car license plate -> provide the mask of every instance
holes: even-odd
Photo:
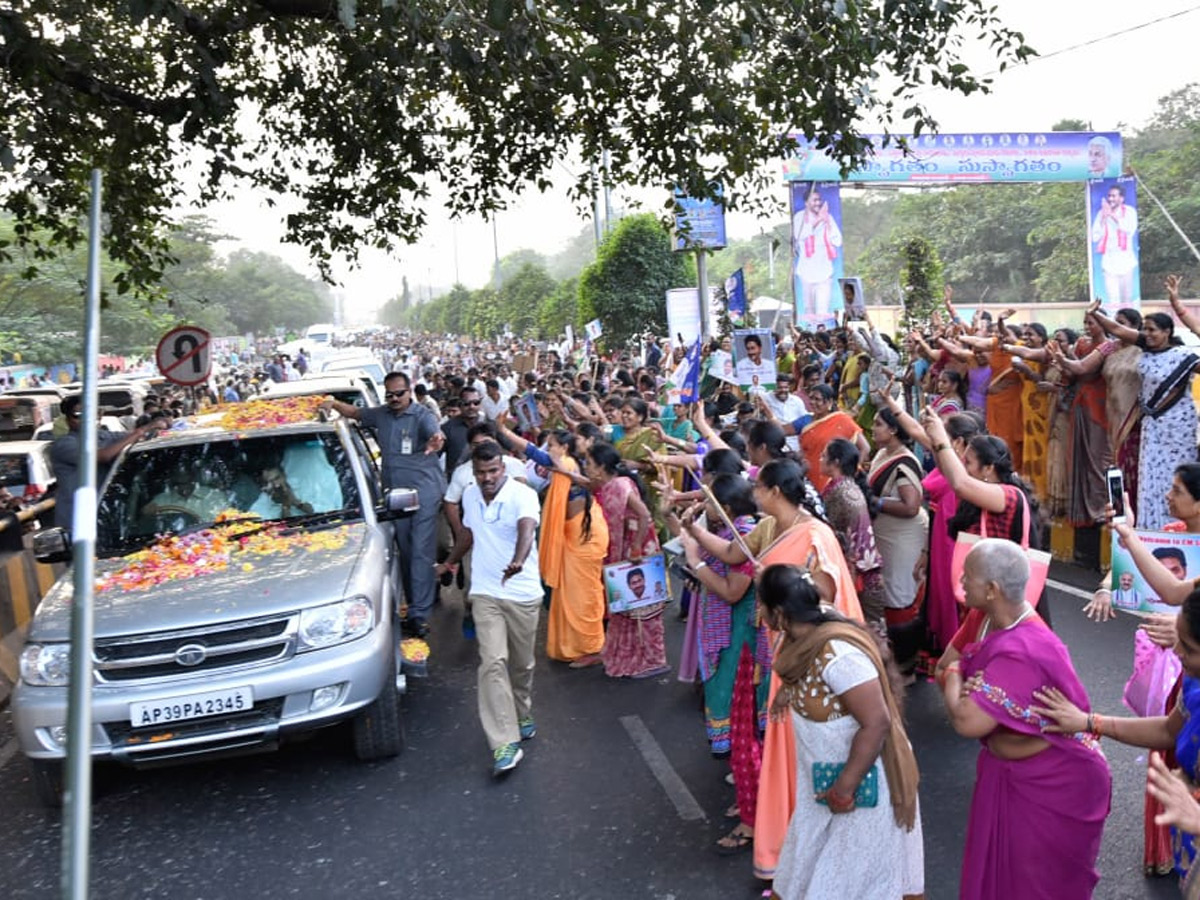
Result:
[[[234,713],[251,709],[253,705],[253,695],[250,687],[238,687],[224,690],[193,694],[130,704],[130,720],[134,728],[150,727],[196,718]]]

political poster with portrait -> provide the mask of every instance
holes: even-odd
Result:
[[[844,275],[842,220],[839,183],[834,182],[799,181],[790,184],[790,197],[795,323],[812,328],[819,325],[829,327],[836,324],[836,316],[843,308],[843,297],[834,288],[836,280]]]
[[[667,583],[665,557],[661,552],[637,562],[625,562],[604,566],[604,580],[609,609],[613,613],[627,613],[658,604],[666,603],[670,598]]]
[[[776,378],[776,351],[774,337],[769,329],[740,329],[733,332],[734,371],[738,386],[751,393],[769,391],[774,389]]]
[[[866,311],[865,296],[861,278],[855,277],[838,278],[839,288],[842,295],[843,307],[849,314],[849,320],[859,321],[866,320]]]
[[[1113,531],[1111,559],[1112,563],[1111,598],[1114,609],[1135,614],[1164,613],[1178,613],[1179,607],[1163,603],[1141,574],[1118,535]],[[1138,536],[1154,557],[1181,582],[1200,575],[1200,535],[1184,533],[1137,531]]]
[[[1091,296],[1100,298],[1112,315],[1120,307],[1138,307],[1140,303],[1139,218],[1135,176],[1089,180],[1087,194],[1090,259],[1089,269]]]

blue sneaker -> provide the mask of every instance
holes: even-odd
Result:
[[[502,775],[514,769],[524,756],[523,752],[518,743],[511,743],[500,746],[493,751],[494,760],[493,769],[493,775],[497,776]]]
[[[536,721],[531,717],[519,719],[519,731],[521,740],[523,741],[532,739],[537,733]]]
[[[462,622],[462,635],[465,640],[476,640],[476,631],[473,616],[469,613],[464,615]]]

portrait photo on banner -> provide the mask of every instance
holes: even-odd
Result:
[[[835,281],[844,275],[843,241],[839,182],[799,181],[790,184],[791,233],[793,260],[793,287],[796,324],[811,328],[818,325],[833,326],[844,305],[842,294],[835,289]]]
[[[1091,296],[1100,298],[1111,311],[1121,307],[1138,306],[1140,302],[1139,236],[1139,216],[1137,206],[1136,177],[1123,177],[1088,181],[1088,207]]]
[[[843,306],[848,313],[849,320],[858,321],[864,320],[866,316],[865,296],[861,278],[855,277],[844,277],[838,279],[839,287],[842,296]]]
[[[773,332],[767,329],[740,329],[733,332],[734,371],[737,384],[742,388],[752,393],[756,391],[769,391],[774,389],[776,378],[776,350]]]
[[[665,557],[661,552],[637,562],[625,562],[604,566],[604,579],[609,608],[611,613],[623,613],[655,604],[664,603],[669,600],[666,576]]]
[[[1112,560],[1111,599],[1113,608],[1125,612],[1142,615],[1153,613],[1178,613],[1179,608],[1162,602],[1140,573],[1117,534],[1112,532]],[[1154,557],[1180,581],[1193,579],[1200,574],[1200,535],[1180,533],[1143,531],[1139,529],[1138,535]]]

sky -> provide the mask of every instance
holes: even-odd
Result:
[[[1200,78],[1200,56],[1195,49],[1195,36],[1200,33],[1200,3],[1195,0],[1143,0],[1139,3],[1118,3],[1113,0],[994,0],[1003,23],[1022,32],[1027,42],[1042,56],[1024,65],[995,73],[996,60],[982,44],[967,51],[964,58],[976,74],[993,74],[993,92],[963,97],[932,89],[920,95],[944,132],[1047,131],[1061,118],[1082,119],[1098,131],[1134,131],[1147,121],[1161,97]],[[373,311],[399,292],[403,275],[415,293],[442,292],[457,280],[474,289],[489,283],[493,262],[493,239],[501,257],[526,247],[551,256],[591,221],[566,198],[571,162],[560,163],[562,191],[541,194],[531,190],[498,215],[495,230],[479,216],[453,222],[436,204],[430,207],[429,224],[420,242],[389,256],[377,251],[363,251],[357,270],[340,263],[335,267],[346,324],[373,322]],[[300,271],[316,276],[305,250],[281,242],[283,230],[280,208],[269,209],[262,195],[244,191],[236,201],[207,208],[220,231],[235,238],[218,246],[220,253],[240,247],[277,254]],[[730,213],[726,226],[730,238],[751,238],[771,223],[746,214]],[[667,198],[641,194],[638,199],[656,210]],[[787,195],[781,179],[779,192],[781,211]],[[621,207],[626,197],[616,194],[613,206]],[[878,130],[878,123],[867,123],[867,131]]]

